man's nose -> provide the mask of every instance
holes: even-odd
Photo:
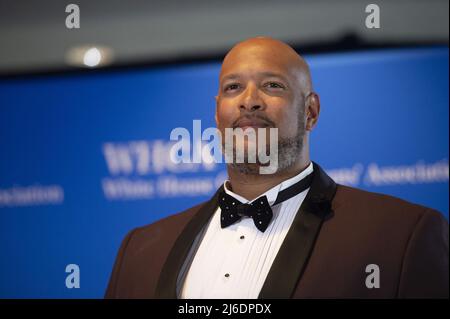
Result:
[[[238,108],[242,111],[248,111],[252,112],[254,111],[263,110],[264,108],[264,103],[261,98],[259,94],[258,89],[255,85],[251,84],[247,86],[247,87],[243,94],[243,98]]]

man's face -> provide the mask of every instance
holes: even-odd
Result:
[[[290,57],[278,52],[267,45],[247,45],[241,48],[235,48],[224,60],[220,77],[219,93],[217,97],[216,120],[218,129],[224,137],[225,128],[243,128],[252,127],[256,130],[261,127],[278,129],[279,149],[280,155],[287,150],[282,148],[294,140],[303,139],[304,131],[304,121],[303,116],[304,98],[299,88],[300,84],[296,72],[299,72],[291,65]]]

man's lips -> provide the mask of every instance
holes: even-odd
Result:
[[[243,129],[244,130],[251,127],[252,128],[262,128],[269,127],[269,124],[266,122],[258,120],[242,119],[244,120],[239,121],[235,127],[238,127]]]

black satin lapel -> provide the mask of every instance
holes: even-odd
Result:
[[[286,298],[291,298],[302,275],[311,254],[322,224],[324,220],[332,214],[331,203],[336,191],[336,185],[332,179],[315,163],[313,163],[313,179],[311,187],[298,212],[275,259],[260,293],[259,298],[266,299]]]
[[[155,298],[172,299],[177,299],[176,288],[177,278],[183,264],[196,237],[211,217],[217,207],[217,197],[222,188],[221,186],[213,197],[201,207],[197,213],[185,227],[177,239],[166,260],[159,278],[155,294]]]

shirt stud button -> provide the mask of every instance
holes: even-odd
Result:
[[[227,273],[226,272],[225,277],[229,278],[227,277],[230,277],[230,275],[231,274]]]
[[[245,236],[243,234],[241,237],[240,235],[240,239],[245,239]]]

